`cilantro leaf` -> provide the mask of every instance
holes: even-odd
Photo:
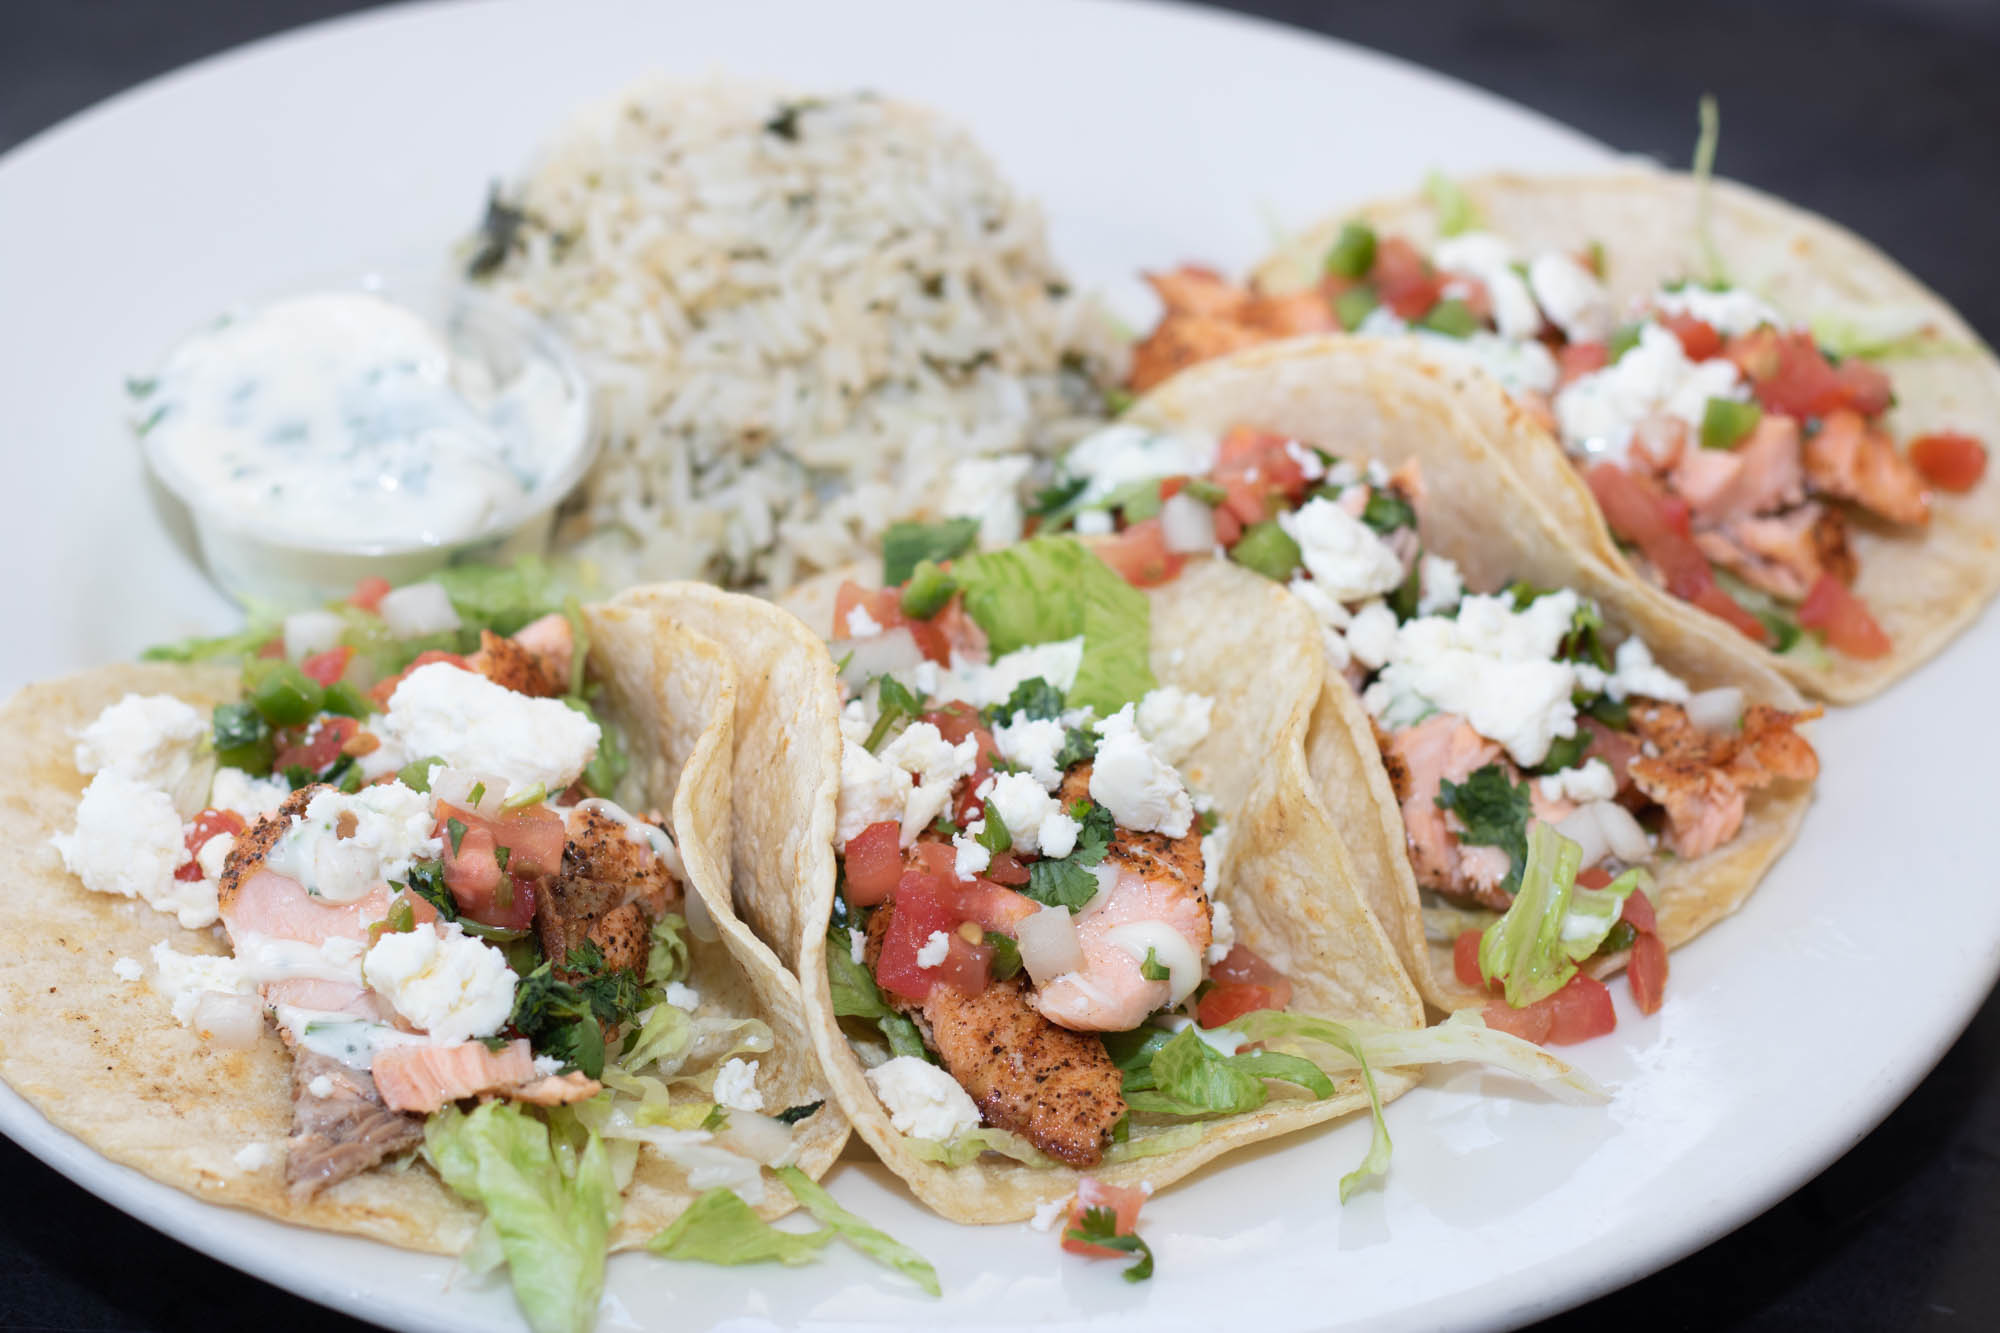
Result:
[[[409,890],[432,905],[444,921],[458,920],[459,913],[454,897],[444,882],[442,862],[435,859],[413,861],[405,881],[399,886]]]
[[[1396,492],[1386,489],[1373,489],[1364,507],[1361,521],[1377,533],[1385,536],[1401,528],[1417,526],[1417,517],[1414,509],[1406,499]]]
[[[928,560],[938,564],[964,554],[977,539],[980,523],[977,518],[954,518],[931,524],[904,521],[890,524],[883,537],[884,567],[883,579],[885,586],[901,585],[909,579],[920,562]]]
[[[1526,784],[1513,782],[1499,763],[1490,763],[1472,773],[1462,784],[1443,779],[1435,802],[1438,808],[1456,813],[1465,828],[1460,840],[1466,844],[1496,846],[1509,856],[1509,870],[1504,885],[1511,894],[1518,886],[1527,855],[1527,825],[1531,811],[1531,796]]]
[[[1036,676],[1023,681],[1016,686],[1005,702],[989,710],[989,722],[1006,723],[1023,714],[1032,719],[1058,719],[1065,708],[1063,694],[1042,677]]]
[[[1075,1227],[1066,1230],[1065,1239],[1125,1253],[1135,1253],[1140,1257],[1122,1272],[1123,1277],[1130,1282],[1146,1280],[1152,1276],[1154,1267],[1152,1251],[1137,1233],[1119,1233],[1116,1229],[1116,1214],[1103,1206],[1084,1210]]]
[[[587,941],[569,950],[561,960],[563,975],[556,974],[557,959],[548,959],[519,982],[509,1025],[531,1041],[537,1053],[555,1056],[595,1079],[602,1074],[606,1053],[605,1032],[629,1021],[648,1000],[636,974],[627,969],[610,969],[596,943]]]
[[[921,703],[911,691],[892,675],[877,677],[878,718],[863,745],[872,753],[885,740],[893,727],[899,722],[915,718],[921,711]]]
[[[1092,869],[1101,862],[1115,834],[1115,821],[1107,808],[1085,799],[1074,804],[1066,812],[1081,824],[1076,843],[1070,854],[1062,858],[1044,858],[1029,865],[1029,881],[1022,891],[1027,896],[1046,905],[1064,907],[1075,913],[1099,892],[1099,882]]]

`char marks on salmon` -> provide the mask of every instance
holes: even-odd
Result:
[[[675,902],[679,889],[668,868],[651,848],[635,840],[622,822],[588,807],[569,811],[561,870],[536,903],[535,927],[546,955],[560,962],[570,950],[588,940],[598,945],[609,967],[643,972],[649,956],[651,927]]]

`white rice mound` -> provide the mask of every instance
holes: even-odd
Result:
[[[1122,376],[1117,338],[1094,303],[1072,297],[1050,256],[1039,209],[1014,193],[968,135],[928,111],[862,94],[810,98],[738,82],[650,81],[585,111],[562,131],[505,199],[526,215],[491,283],[496,291],[539,312],[567,336],[595,385],[601,452],[562,528],[561,541],[608,583],[687,576],[770,590],[868,556],[891,520],[941,515],[952,463],[969,456],[1057,452],[1102,418],[1101,385]]]

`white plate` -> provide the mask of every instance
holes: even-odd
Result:
[[[1273,219],[1296,225],[1347,199],[1406,188],[1427,168],[1585,168],[1611,160],[1604,148],[1493,98],[1381,57],[1259,23],[1192,10],[1034,0],[979,9],[909,3],[585,7],[552,2],[414,7],[321,26],[193,67],[113,100],[0,159],[0,437],[8,442],[15,502],[0,536],[8,649],[0,686],[129,655],[145,644],[232,619],[164,529],[122,425],[121,376],[147,368],[178,333],[232,302],[337,268],[433,257],[475,221],[488,181],[511,174],[568,108],[650,70],[767,75],[809,88],[869,87],[941,107],[969,124],[1018,186],[1043,200],[1061,259],[1081,282],[1129,292],[1133,269],[1195,258],[1240,267],[1267,245]],[[1461,1327],[1519,1323],[1627,1282],[1716,1237],[1782,1196],[1861,1137],[1928,1071],[1990,986],[2000,959],[2000,899],[1973,831],[1990,819],[1984,765],[1963,738],[2000,736],[2000,697],[1989,687],[2000,631],[1990,615],[1938,662],[1874,705],[1830,719],[1818,733],[1827,773],[1802,841],[1742,913],[1676,956],[1666,1010],[1574,1051],[1579,1064],[1619,1089],[1609,1108],[1568,1108],[1470,1073],[1437,1078],[1390,1108],[1396,1156],[1387,1187],[1339,1206],[1334,1183],[1364,1150],[1365,1127],[1353,1123],[1230,1158],[1148,1205],[1144,1229],[1160,1260],[1152,1282],[1128,1286],[1115,1266],[1059,1257],[1052,1237],[1021,1227],[962,1229],[932,1219],[877,1167],[847,1164],[829,1178],[836,1195],[936,1261],[947,1295],[934,1304],[839,1249],[814,1268],[727,1270],[616,1258],[602,1327],[856,1327]],[[0,1129],[101,1197],[216,1257],[321,1302],[401,1328],[518,1327],[505,1286],[453,1282],[452,1265],[207,1206],[99,1159],[5,1093]]]

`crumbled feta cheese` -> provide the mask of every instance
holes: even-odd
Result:
[[[754,1085],[760,1062],[746,1059],[730,1058],[717,1070],[712,1091],[715,1102],[726,1108],[748,1112],[760,1112],[764,1105],[763,1093]]]
[[[837,841],[843,845],[872,824],[890,820],[901,821],[913,783],[907,772],[876,757],[854,740],[844,740],[842,749],[841,782],[838,810]]]
[[[1200,840],[1206,884],[1212,892],[1219,884],[1225,866],[1232,826],[1224,821],[1220,821]],[[1222,930],[1226,921],[1226,910],[1221,903],[1216,903],[1217,921],[1215,929]],[[1228,936],[1233,942],[1233,932]]]
[[[1043,856],[1056,859],[1068,856],[1073,851],[1082,826],[1079,821],[1064,813],[1052,813],[1044,817],[1037,828],[1036,838]]]
[[[668,1004],[691,1013],[698,1008],[700,1001],[699,993],[693,988],[681,982],[675,981],[668,983],[664,990],[663,997]]]
[[[333,1095],[334,1089],[333,1081],[328,1075],[320,1074],[311,1079],[307,1086],[307,1090],[311,1096],[321,1099],[325,1099]]]
[[[1016,543],[1023,535],[1024,517],[1019,498],[1020,487],[1032,467],[1033,459],[1026,454],[964,459],[954,464],[947,479],[942,507],[945,517],[979,519],[979,547],[990,551]]]
[[[1115,529],[1115,521],[1113,515],[1106,509],[1088,509],[1076,514],[1072,521],[1073,531],[1079,536],[1102,536],[1111,534]]]
[[[994,812],[1006,826],[1014,849],[1021,852],[1042,852],[1041,829],[1050,816],[1061,814],[1061,805],[1031,774],[996,774],[984,799],[990,803]]]
[[[865,698],[857,697],[847,701],[842,707],[839,724],[844,739],[857,745],[865,742],[873,726],[876,716]]]
[[[1382,600],[1376,599],[1365,604],[1355,612],[1345,635],[1347,649],[1353,660],[1368,670],[1377,670],[1388,661],[1395,644],[1399,627],[1393,610]]]
[[[1064,773],[1057,761],[1066,739],[1066,730],[1059,720],[1032,718],[1017,712],[1011,721],[999,722],[992,728],[995,747],[1000,756],[1010,764],[1033,775],[1046,789],[1054,790],[1060,783]]]
[[[1611,296],[1598,277],[1574,257],[1563,252],[1547,252],[1537,256],[1529,265],[1529,282],[1544,314],[1573,342],[1602,342],[1609,338],[1614,328],[1616,313]]]
[[[1299,546],[1303,564],[1328,595],[1341,602],[1353,602],[1392,591],[1405,579],[1402,563],[1380,536],[1336,502],[1321,496],[1310,500],[1297,511],[1279,515],[1279,525]]]
[[[1567,800],[1581,804],[1586,802],[1612,799],[1617,794],[1617,780],[1609,766],[1602,759],[1590,758],[1581,765],[1561,770],[1538,779],[1541,794],[1550,801]]]
[[[1616,702],[1634,696],[1642,696],[1673,703],[1686,703],[1692,693],[1687,683],[1658,665],[1645,641],[1635,636],[1620,643],[1614,654],[1614,671],[1606,680],[1603,689]]]
[[[1149,691],[1138,703],[1136,714],[1137,729],[1166,761],[1177,764],[1182,761],[1208,736],[1214,702],[1210,697],[1171,686],[1162,686]]]
[[[986,870],[991,862],[991,852],[977,841],[978,836],[985,831],[986,823],[984,819],[974,821],[953,837],[952,844],[955,853],[954,870],[959,879],[968,880]]]
[[[1462,575],[1455,562],[1446,557],[1426,553],[1421,557],[1419,567],[1420,597],[1417,609],[1419,615],[1432,615],[1453,610],[1457,606],[1465,591]]]
[[[432,835],[435,824],[429,796],[396,782],[366,786],[351,794],[329,788],[314,795],[302,815],[294,818],[268,853],[267,867],[300,883],[311,895],[336,903],[356,902],[380,882],[405,879],[414,860],[438,857],[442,852],[442,840]]]
[[[219,881],[226,865],[227,858],[235,845],[235,836],[226,833],[213,835],[205,841],[195,856],[195,860],[206,880]]]
[[[1212,908],[1211,943],[1204,960],[1212,967],[1222,961],[1234,947],[1236,940],[1231,911],[1226,903],[1211,899]],[[1212,833],[1204,841],[1204,866],[1208,864],[1207,845],[1216,835]]]
[[[850,931],[850,955],[854,963],[858,966],[865,965],[866,943],[866,931],[856,929]]]
[[[1572,381],[1556,396],[1554,407],[1566,447],[1573,451],[1623,462],[1639,423],[1660,414],[1676,419],[1698,434],[1710,398],[1745,400],[1750,392],[1733,363],[1720,357],[1697,363],[1688,360],[1677,336],[1652,321],[1642,326],[1638,343],[1613,364]]]
[[[1435,711],[1461,715],[1475,731],[1504,746],[1516,762],[1527,768],[1542,763],[1554,738],[1575,735],[1576,715],[1571,695],[1578,682],[1572,664],[1555,657],[1580,602],[1575,592],[1564,590],[1542,596],[1517,613],[1510,595],[1465,597],[1455,618],[1419,617],[1400,627],[1388,661],[1362,700],[1370,712],[1392,730],[1410,726]]]
[[[290,792],[290,785],[281,778],[258,778],[234,767],[221,767],[215,773],[207,803],[212,808],[234,811],[252,825],[260,817],[273,814]]]
[[[857,604],[848,613],[844,626],[846,637],[855,639],[879,636],[883,631],[884,627],[874,619],[865,605]]]
[[[1139,832],[1160,832],[1172,837],[1184,836],[1192,825],[1194,812],[1190,796],[1178,771],[1162,760],[1139,733],[1133,719],[1134,707],[1130,704],[1097,725],[1102,739],[1093,766],[1089,787],[1090,798],[1107,808],[1118,825]]]
[[[1192,433],[1161,433],[1127,423],[1109,425],[1081,439],[1066,455],[1061,465],[1066,476],[1087,478],[1086,485],[1079,498],[1084,505],[1094,505],[1129,483],[1179,475],[1204,476],[1212,469],[1219,448],[1216,438]]]
[[[1477,279],[1486,289],[1497,331],[1503,338],[1532,339],[1539,331],[1542,323],[1541,314],[1525,280],[1514,270],[1512,254],[1504,241],[1493,233],[1472,231],[1439,241],[1431,257],[1436,268],[1445,273],[1460,273]]]
[[[257,984],[243,963],[227,955],[184,954],[173,949],[163,940],[152,945],[151,954],[155,969],[154,989],[168,1000],[174,1017],[184,1026],[192,1025],[196,1008],[204,994],[253,995]]]
[[[1070,1199],[1065,1198],[1047,1201],[1036,1206],[1029,1224],[1035,1231],[1045,1233],[1051,1230],[1057,1221],[1065,1215],[1070,1205]]]
[[[1066,693],[1072,688],[1082,660],[1083,639],[1078,637],[1022,647],[989,663],[974,662],[955,656],[948,670],[928,661],[897,675],[921,697],[960,700],[981,708],[1004,703],[1022,682],[1040,677],[1056,690]]]
[[[273,1153],[269,1146],[263,1143],[251,1143],[238,1150],[233,1156],[234,1163],[243,1170],[249,1171],[261,1170],[273,1161]]]
[[[210,730],[209,718],[183,701],[168,695],[143,696],[129,693],[102,711],[79,735],[74,754],[77,769],[86,775],[115,770],[139,785],[166,793],[185,817],[198,812],[207,787],[208,771],[201,747]]]
[[[112,969],[115,976],[126,982],[136,982],[144,977],[144,968],[136,959],[121,956],[115,960]]]
[[[1323,642],[1331,664],[1335,670],[1344,670],[1350,659],[1349,650],[1342,631],[1351,623],[1352,614],[1307,575],[1301,573],[1294,576],[1288,586],[1289,591],[1306,606],[1320,622]]]
[[[1299,466],[1303,478],[1307,483],[1317,482],[1326,476],[1327,466],[1316,450],[1295,440],[1286,440],[1283,451]]]
[[[440,662],[417,668],[392,693],[387,711],[372,724],[382,746],[367,757],[366,770],[373,774],[389,772],[414,759],[432,755],[450,766],[505,779],[518,789],[540,783],[550,792],[560,792],[572,784],[593,759],[602,734],[597,724],[559,700],[529,697],[509,690],[473,672]]]
[[[946,809],[954,786],[977,766],[979,743],[971,736],[955,745],[944,740],[935,725],[920,721],[909,726],[883,748],[879,759],[908,773],[915,782],[907,797],[902,817],[902,843],[909,844]]]
[[[943,963],[949,954],[950,938],[944,931],[933,931],[916,953],[915,958],[919,968],[932,969]]]
[[[946,1071],[916,1056],[899,1056],[865,1071],[866,1080],[888,1112],[894,1129],[911,1137],[943,1141],[980,1127],[980,1112],[964,1089]]]
[[[1786,322],[1779,312],[1752,293],[1741,288],[1732,287],[1717,291],[1696,283],[1687,283],[1676,289],[1661,288],[1654,296],[1653,305],[1665,314],[1689,316],[1709,325],[1726,338],[1741,335],[1767,324],[1783,328]]]
[[[537,1077],[550,1077],[560,1075],[564,1068],[564,1061],[557,1057],[548,1055],[540,1055],[533,1057],[532,1067]]]
[[[517,979],[500,951],[465,933],[455,921],[404,932],[384,933],[368,951],[362,965],[364,979],[403,1018],[442,1044],[493,1035],[506,1023],[512,1008]]]
[[[95,775],[78,804],[75,831],[50,838],[68,870],[92,891],[143,900],[157,910],[170,914],[190,930],[212,925],[218,918],[215,884],[204,880],[176,880],[175,872],[187,859],[182,821],[172,799],[164,791],[136,780],[119,768],[108,768]]]

